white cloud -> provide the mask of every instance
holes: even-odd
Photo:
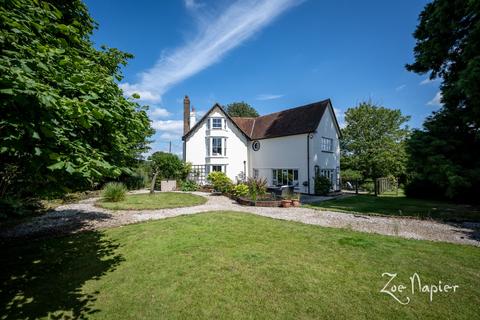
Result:
[[[427,105],[434,106],[441,106],[443,105],[442,101],[441,103],[442,95],[440,91],[438,91],[433,99],[428,102]]]
[[[285,95],[281,94],[259,94],[256,98],[256,100],[264,101],[267,100],[272,100],[281,98]]]
[[[278,16],[294,5],[299,4],[302,0],[244,0],[235,2],[215,16],[208,18],[209,23],[199,24],[196,36],[188,41],[183,45],[166,54],[162,55],[152,68],[140,74],[140,79],[136,84],[124,83],[122,87],[126,93],[137,92],[141,95],[142,100],[155,101],[160,101],[162,96],[169,88],[199,72],[222,59],[227,53],[258,33],[262,29],[273,21]]]
[[[430,84],[434,82],[436,82],[440,80],[439,78],[436,78],[432,80],[429,78],[427,78],[423,80],[418,84],[423,85],[425,85]]]
[[[151,101],[158,101],[162,98],[157,94],[152,91],[138,87],[138,85],[132,85],[128,83],[122,83],[118,85],[123,91],[125,96],[130,96],[135,93],[139,94],[140,95],[140,99],[138,100]]]
[[[169,111],[163,108],[159,107],[153,107],[149,112],[151,117],[156,118],[162,118],[170,116],[171,114]]]
[[[195,0],[184,0],[184,4],[187,9],[190,10],[195,10],[199,8],[204,6],[204,4],[199,2]]]
[[[175,140],[180,138],[180,135],[167,132],[164,132],[158,137],[162,140]]]
[[[338,122],[341,129],[345,127],[345,114],[342,109],[337,108],[333,108]]]
[[[406,84],[403,84],[399,86],[394,89],[398,92],[401,91],[406,88]]]
[[[181,134],[183,131],[183,120],[156,120],[152,122],[152,127],[158,131],[156,132],[167,132]]]

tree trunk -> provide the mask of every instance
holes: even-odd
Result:
[[[155,185],[158,174],[158,172],[155,172],[153,177],[152,180],[150,190],[150,194],[153,194],[154,192]]]
[[[375,196],[378,196],[378,186],[377,188],[378,181],[375,177],[374,179],[374,192]]]

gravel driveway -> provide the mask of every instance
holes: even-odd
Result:
[[[480,224],[471,224],[466,223],[457,225],[426,220],[358,215],[328,211],[323,211],[307,208],[269,208],[241,206],[229,198],[222,196],[214,196],[204,193],[194,192],[209,199],[205,204],[198,206],[170,209],[133,211],[111,211],[93,206],[97,198],[87,199],[74,204],[63,205],[44,215],[37,217],[8,229],[0,230],[0,238],[11,238],[34,237],[56,234],[69,233],[88,230],[113,227],[150,220],[154,220],[209,211],[239,211],[282,220],[286,220],[327,227],[344,228],[358,231],[416,239],[448,242],[480,246]]]

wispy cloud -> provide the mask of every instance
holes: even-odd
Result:
[[[195,10],[204,6],[204,3],[202,3],[196,0],[184,0],[184,4],[187,9],[190,10]]]
[[[121,87],[127,95],[138,92],[142,100],[155,102],[161,100],[161,96],[171,87],[219,61],[229,52],[256,34],[286,10],[300,3],[303,0],[238,0],[215,16],[209,18],[209,23],[198,24],[197,35],[181,46],[166,54],[162,55],[152,68],[140,74],[139,81],[135,83],[123,83]],[[189,2],[188,6],[194,6],[195,2]]]
[[[423,80],[418,84],[423,85],[425,85],[433,83],[438,81],[441,79],[437,78],[433,79],[433,80],[429,78],[427,78]]]
[[[282,94],[259,94],[256,98],[256,100],[264,101],[267,100],[271,100],[278,99],[284,97],[284,95]]]
[[[433,99],[428,102],[427,101],[427,105],[432,106],[441,106],[443,105],[442,101],[441,103],[442,95],[440,91],[438,91]]]
[[[395,91],[399,92],[400,91],[401,91],[406,88],[406,84],[403,84],[395,88]]]

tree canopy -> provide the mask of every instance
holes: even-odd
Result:
[[[153,193],[157,178],[158,177],[162,179],[176,179],[185,180],[190,172],[191,165],[180,160],[178,156],[174,154],[163,152],[154,152],[148,159],[150,163],[151,171],[153,176],[151,184],[150,192]]]
[[[122,78],[120,67],[132,56],[117,49],[104,47],[100,50],[95,49],[90,37],[96,25],[82,1],[40,0],[12,0],[2,2],[0,9],[1,24],[0,43],[2,54],[0,58],[0,172],[10,174],[12,183],[16,183],[16,192],[37,192],[41,190],[78,188],[129,172],[132,165],[147,147],[147,138],[153,134],[145,108],[130,99],[126,99],[117,84]]]
[[[443,106],[426,120],[422,130],[415,130],[408,144],[408,148],[410,156],[409,167],[412,173],[410,195],[426,195],[424,191],[430,189],[436,196],[478,201],[478,194],[480,194],[480,24],[480,1],[450,0],[436,0],[426,5],[420,16],[420,20],[414,34],[416,45],[414,49],[414,62],[406,66],[407,70],[422,74],[428,73],[431,80],[438,77],[443,81],[440,87]]]
[[[225,109],[228,115],[232,117],[258,117],[259,115],[257,111],[247,103],[242,101],[243,102],[234,102],[226,106]]]
[[[348,109],[345,114],[345,120],[346,126],[342,130],[341,148],[342,158],[342,170],[347,170],[354,173],[364,179],[374,179],[380,177],[391,175],[398,177],[404,174],[406,162],[405,141],[409,133],[408,127],[406,123],[411,117],[402,115],[401,111],[377,106],[370,102],[362,102],[357,107]]]

